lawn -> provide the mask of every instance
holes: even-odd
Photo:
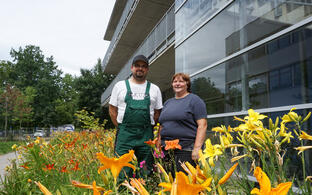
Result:
[[[14,144],[19,145],[23,142],[19,141],[5,141],[1,140],[0,143],[0,155],[5,154],[12,152],[13,152],[12,147]]]

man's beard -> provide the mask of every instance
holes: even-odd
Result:
[[[139,75],[135,73],[134,72],[133,76],[136,80],[140,81],[144,81],[146,79],[146,75],[142,74],[143,75]]]

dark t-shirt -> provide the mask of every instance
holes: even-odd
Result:
[[[206,118],[207,116],[206,106],[202,99],[201,99],[196,95],[191,93],[184,97],[180,99],[172,98],[165,102],[161,113],[159,119],[160,124],[161,123],[162,127],[161,134],[162,144],[164,144],[164,140],[170,140],[179,139],[180,141],[179,143],[182,147],[182,149],[191,147],[195,140],[198,126],[196,121],[203,118]]]

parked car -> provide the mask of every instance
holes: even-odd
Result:
[[[45,133],[44,134],[44,130],[38,130],[34,133],[34,137],[44,137]]]

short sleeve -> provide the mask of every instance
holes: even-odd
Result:
[[[206,118],[207,116],[207,114],[206,105],[202,99],[197,96],[195,96],[192,103],[193,103],[193,111],[195,120],[200,120],[198,119]]]
[[[113,88],[110,99],[109,104],[117,107],[118,105],[118,84],[117,82]]]
[[[157,99],[155,109],[160,110],[158,109],[162,109],[163,106],[162,101],[162,95],[160,90],[158,86],[157,89]]]

